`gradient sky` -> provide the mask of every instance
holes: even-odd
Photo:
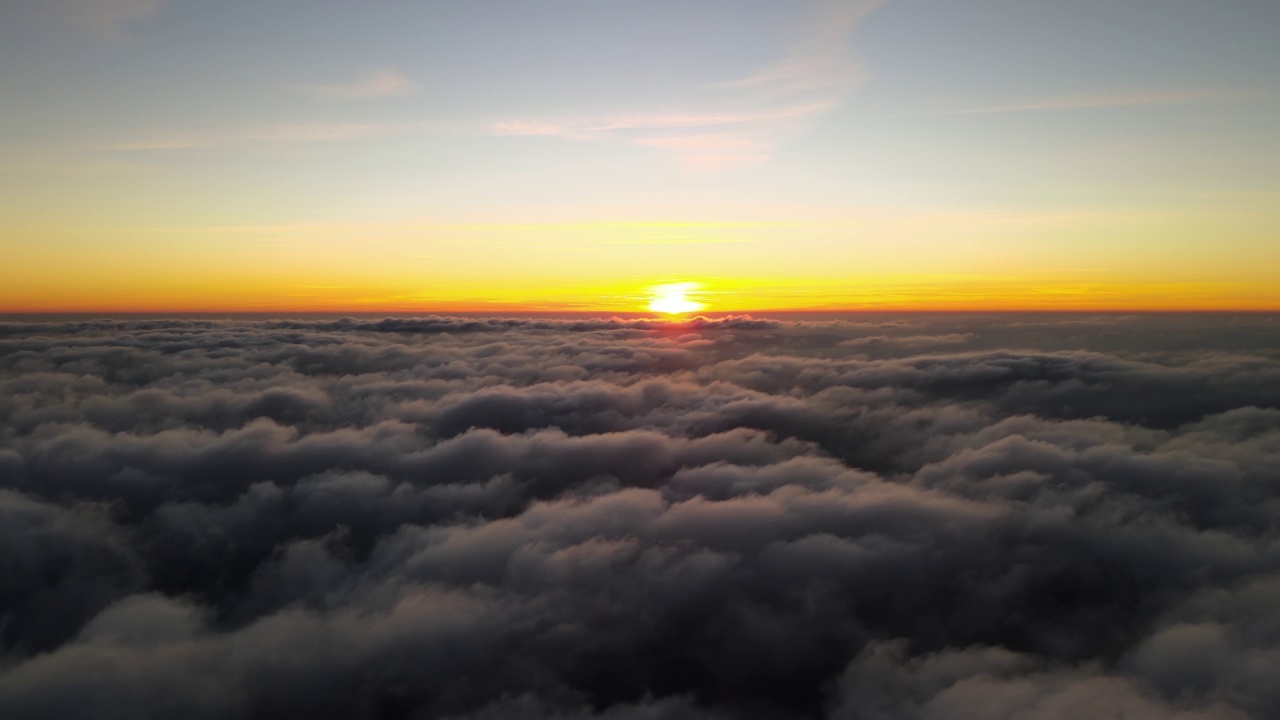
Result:
[[[653,284],[693,282],[711,310],[834,308],[1280,309],[1280,4],[1272,0],[1089,0],[1049,3],[1008,0],[769,1],[759,0],[475,0],[389,1],[0,0],[0,311],[249,310],[447,311],[532,309],[639,310]]]

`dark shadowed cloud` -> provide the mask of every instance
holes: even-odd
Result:
[[[687,321],[433,318],[324,321],[113,320],[0,323],[0,716],[19,718],[975,718],[1280,718],[1280,401],[1280,327],[1271,316],[910,316],[771,321],[741,317]]]

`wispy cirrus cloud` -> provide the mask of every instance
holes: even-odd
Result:
[[[121,34],[126,23],[154,14],[164,5],[165,0],[58,0],[71,24],[97,33],[114,36]]]
[[[221,132],[198,132],[159,136],[115,143],[108,149],[124,151],[206,149],[262,144],[340,143],[427,132],[437,127],[430,123],[339,123],[335,124],[285,124]]]
[[[575,141],[624,143],[653,148],[671,155],[682,168],[691,171],[714,171],[735,169],[768,161],[780,143],[802,131],[820,117],[836,109],[867,75],[852,46],[851,35],[886,0],[821,0],[813,3],[782,57],[749,75],[705,88],[707,101],[693,105],[646,112],[603,112],[567,117],[515,117],[469,125],[420,122],[273,125],[226,131],[186,132],[114,143],[110,149],[127,151],[196,149],[261,144],[336,143],[440,130],[503,137],[557,137]],[[420,91],[420,86],[396,70],[386,69],[350,82],[296,87],[312,95],[346,100],[404,95]]]
[[[687,134],[641,138],[636,144],[662,149],[674,153],[682,167],[687,170],[697,172],[722,171],[731,170],[767,161],[773,148],[767,143],[744,135],[729,133],[709,133],[705,134]]]
[[[786,53],[776,61],[747,76],[706,88],[711,99],[702,106],[678,112],[601,114],[590,118],[509,119],[491,123],[487,132],[501,136],[554,136],[574,140],[627,142],[672,152],[683,167],[690,170],[727,170],[768,161],[778,143],[808,126],[813,120],[836,109],[865,78],[867,74],[852,45],[851,36],[867,17],[884,4],[884,0],[824,0],[814,3]]]
[[[306,93],[319,96],[345,100],[389,97],[415,94],[421,90],[420,86],[403,74],[392,69],[382,69],[371,74],[345,83],[309,85],[298,88]]]
[[[602,140],[615,133],[678,130],[733,126],[757,126],[763,124],[784,122],[813,115],[824,110],[823,106],[811,105],[783,108],[770,112],[701,112],[607,115],[579,118],[543,119],[518,119],[493,122],[486,127],[487,134],[503,136],[555,136],[583,140]]]
[[[1170,91],[1137,91],[1068,95],[1017,102],[942,111],[935,114],[954,115],[1006,113],[1082,109],[1093,109],[1173,105],[1219,101],[1239,98],[1243,93],[1202,88]]]
[[[0,174],[5,173],[47,175],[87,176],[116,174],[139,171],[147,167],[143,165],[105,160],[84,159],[71,157],[38,157],[14,162],[0,162]]]
[[[755,104],[775,104],[834,105],[865,80],[866,72],[849,39],[865,19],[884,4],[886,0],[867,0],[859,2],[824,0],[810,16],[791,52],[774,63],[747,77],[726,83],[725,87],[744,92],[743,100]]]

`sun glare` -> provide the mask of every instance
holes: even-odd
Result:
[[[699,287],[697,283],[677,283],[656,286],[649,289],[651,300],[648,307],[652,311],[672,315],[686,314],[704,309],[706,304],[689,299],[688,295],[693,292]]]

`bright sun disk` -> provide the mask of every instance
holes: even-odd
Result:
[[[650,289],[651,300],[648,307],[652,311],[672,315],[678,315],[697,311],[705,308],[706,304],[689,299],[688,294],[696,290],[698,283],[675,283],[656,286]]]

